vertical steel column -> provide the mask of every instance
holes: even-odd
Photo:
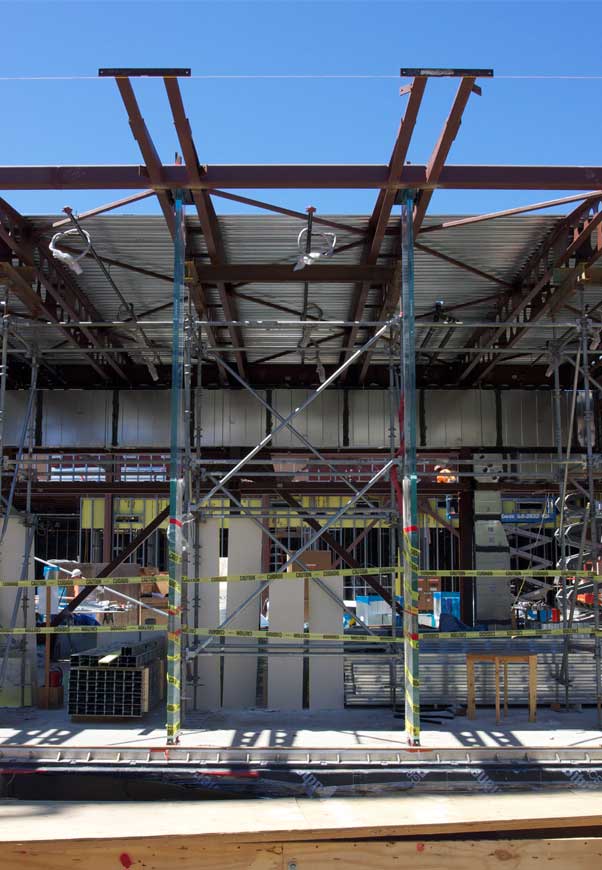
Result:
[[[474,478],[470,477],[460,478],[460,488],[458,497],[459,533],[459,568],[465,570],[474,569]],[[473,626],[476,620],[476,583],[475,578],[461,577],[459,581],[461,618],[465,624]],[[466,448],[462,448],[459,455],[460,461],[460,470],[468,471],[472,460],[472,451]]]
[[[556,328],[554,328],[554,339],[550,357],[550,361],[554,368],[554,419],[555,443],[558,462],[557,475],[559,491],[562,506],[566,495],[563,485],[563,452],[562,429],[561,397],[560,376],[559,369],[561,360],[559,344],[556,338]],[[564,571],[566,567],[566,547],[564,521],[564,511],[562,508],[559,515],[560,519],[558,538],[560,557],[558,564]],[[571,638],[567,635],[564,639],[563,661],[566,657],[567,670],[564,674],[564,707],[568,710],[569,702],[568,657]],[[560,578],[560,584],[562,591],[562,627],[567,629],[567,589],[566,574]]]
[[[420,706],[418,608],[418,574],[419,566],[416,443],[416,380],[415,357],[414,282],[413,213],[414,197],[413,191],[404,191],[402,203],[401,226],[402,281],[401,296],[401,380],[404,406],[403,421],[403,569],[404,611],[405,715],[405,730],[410,745],[420,745]]]
[[[202,414],[203,407],[202,403],[203,367],[202,336],[200,329],[196,332],[196,350],[197,354],[196,381],[194,396],[194,454],[195,458],[191,497],[194,503],[198,503],[201,495],[201,486],[200,463],[202,448],[203,421]],[[195,576],[200,576],[202,560],[201,535],[201,516],[199,512],[195,512],[193,521],[194,543],[194,568]],[[194,710],[198,710],[198,700],[199,678],[198,658],[194,658],[192,673],[193,693],[192,706]],[[193,628],[199,628],[200,590],[199,584],[194,584],[193,609]]]
[[[6,288],[3,302],[1,334],[2,344],[0,370],[0,502],[2,495],[2,477],[4,465],[4,449],[5,413],[6,391],[8,367],[8,342],[10,321],[8,311],[8,289]]]
[[[182,663],[181,646],[182,558],[183,554],[182,511],[184,490],[182,397],[183,385],[184,307],[185,230],[183,198],[182,191],[178,190],[175,195],[174,273],[173,296],[172,365],[171,406],[170,496],[170,510],[168,535],[169,553],[169,589],[167,675],[167,744],[178,744],[181,726],[181,693]]]
[[[595,435],[593,420],[589,373],[588,346],[590,321],[585,312],[581,322],[581,343],[584,398],[584,413],[586,448],[587,480],[589,499],[589,519],[591,542],[591,554],[592,562],[596,564],[600,555],[600,541],[598,532],[597,515],[593,466],[593,442]],[[594,617],[595,635],[594,640],[596,691],[596,699],[598,727],[602,724],[601,687],[601,667],[599,626],[599,584],[593,583],[594,597]],[[577,593],[575,588],[575,598]]]
[[[394,461],[396,454],[396,419],[399,407],[399,399],[395,385],[394,333],[392,328],[389,334],[389,358],[388,362],[389,386],[388,394],[389,402],[389,443],[390,459]],[[397,538],[398,524],[395,520],[396,514],[395,510],[396,498],[395,486],[397,482],[393,477],[398,473],[396,464],[391,470],[389,480],[390,486],[389,495],[390,503],[389,524],[389,565],[394,566],[398,561],[399,543]],[[391,649],[390,670],[390,692],[391,706],[393,713],[397,713],[397,681],[398,667],[401,662],[401,645],[394,643]],[[391,580],[391,635],[394,640],[397,635],[397,613],[396,604],[398,592],[398,573],[391,573]]]

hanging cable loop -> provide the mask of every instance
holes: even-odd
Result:
[[[88,232],[82,229],[73,228],[68,230],[56,233],[52,238],[49,244],[49,248],[54,258],[59,260],[71,269],[75,274],[80,275],[83,271],[79,263],[89,252],[91,247],[91,238]],[[85,246],[82,252],[76,255],[72,254],[55,247],[68,236],[77,235],[81,237],[82,233],[85,238],[86,242]]]

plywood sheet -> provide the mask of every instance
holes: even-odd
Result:
[[[192,624],[198,627],[215,628],[219,623],[219,584],[199,584],[188,587],[190,620]],[[196,661],[198,683],[197,690],[197,710],[214,710],[220,708],[221,702],[220,659],[216,656],[199,656]],[[201,575],[219,575],[219,543],[220,519],[209,519],[200,524],[201,566]],[[199,601],[195,607],[195,599]],[[193,691],[186,694],[193,695]]]
[[[268,706],[279,710],[300,710],[303,705],[303,656],[288,656],[270,657],[268,661]],[[269,625],[271,630],[293,632],[302,632],[304,623],[304,580],[273,582],[269,589]],[[291,642],[274,640],[269,642],[270,648]]]
[[[312,710],[344,709],[344,660],[342,654],[309,658],[309,705]],[[343,629],[343,610],[316,582],[309,582],[309,632],[341,634]],[[323,578],[323,583],[342,600],[344,592],[342,577]],[[342,650],[342,645],[332,643],[333,649],[338,648]]]
[[[554,792],[463,795],[408,795],[390,798],[275,799],[270,801],[244,800],[189,802],[103,802],[3,801],[0,805],[0,843],[49,841],[171,838],[194,837],[234,844],[246,842],[281,842],[312,840],[413,837],[459,833],[470,837],[476,833],[521,830],[556,830],[586,828],[602,825],[602,791],[583,792],[568,790]]]
[[[229,522],[228,549],[228,574],[261,573],[262,531],[252,520],[231,518]],[[227,708],[237,708],[254,707],[256,703],[257,657],[253,655],[240,655],[228,654],[224,659],[223,694],[223,706]],[[228,584],[227,597],[227,616],[231,615],[257,588],[259,584],[254,582],[234,583]],[[260,599],[258,595],[234,620],[227,628],[257,630],[259,626]],[[233,639],[226,641],[227,646],[249,645],[250,641]]]

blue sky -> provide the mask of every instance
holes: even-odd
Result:
[[[13,2],[2,2],[3,33],[0,76],[95,76],[99,66],[191,66],[194,75],[358,74],[394,76],[389,79],[357,80],[326,79],[306,80],[190,80],[180,84],[202,163],[387,163],[405,103],[399,95],[399,66],[493,67],[497,75],[601,75],[599,44],[602,22],[602,4],[571,2],[314,2]],[[483,97],[472,97],[449,159],[450,163],[597,164],[602,163],[602,80],[500,79],[483,82]],[[0,164],[140,163],[114,81],[0,81],[3,112]],[[311,201],[320,212],[367,213],[373,206],[375,191],[255,191],[256,196],[303,210]],[[413,162],[426,162],[450,106],[456,84],[450,81],[430,81],[408,158]],[[170,163],[178,146],[162,82],[146,80],[135,83],[143,113],[162,159]],[[430,213],[468,213],[527,203],[557,195],[538,192],[436,192]],[[120,196],[118,192],[10,192],[3,195],[24,213],[57,213],[66,203],[81,211]],[[219,213],[243,212],[245,208],[216,200]],[[127,211],[157,211],[153,199]]]

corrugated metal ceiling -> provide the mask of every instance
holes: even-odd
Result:
[[[169,279],[173,268],[173,245],[162,216],[109,215],[89,219],[84,223],[100,255],[157,273],[160,277],[139,274],[114,265],[107,268],[137,314],[156,321],[169,319],[170,308],[148,315],[144,312],[170,302],[171,290]],[[529,255],[547,236],[559,219],[558,215],[511,217],[428,233],[419,238],[420,243],[510,283],[515,278]],[[415,265],[416,314],[423,315],[432,312],[437,301],[442,300],[447,308],[474,302],[457,313],[464,321],[491,317],[494,303],[480,300],[504,289],[500,285],[418,250]],[[221,216],[219,220],[227,259],[231,263],[291,263],[291,269],[297,255],[297,234],[304,223],[294,218],[276,215]],[[276,311],[264,303],[274,302],[298,312],[302,310],[304,286],[302,281],[288,284],[255,283],[237,287],[236,307],[239,319],[292,319],[294,315]],[[310,312],[326,319],[346,319],[351,316],[356,284],[309,284]],[[124,313],[114,292],[94,262],[86,258],[79,284],[106,320],[120,319]],[[282,343],[294,351],[302,336],[301,327],[284,327],[277,330],[242,330],[250,361],[278,352],[273,346]],[[383,243],[379,264],[390,264],[398,253],[398,220],[392,220]],[[187,217],[187,231],[194,256],[205,259],[208,255],[197,217]],[[320,353],[323,363],[336,363],[343,340],[339,338],[322,346]],[[338,264],[360,264],[363,250],[360,245],[334,255]],[[369,222],[366,216],[333,215],[329,219],[365,231]],[[370,291],[364,317],[375,318],[380,307],[382,290],[375,288]],[[55,330],[35,329],[36,338],[43,347],[58,342],[64,337]],[[169,350],[170,327],[151,328],[149,333],[161,348]],[[217,290],[210,288],[206,291],[215,319],[223,319]],[[456,329],[447,347],[463,347],[472,329]],[[357,233],[337,231],[337,248],[362,239]],[[534,330],[527,342],[545,346],[550,331]],[[46,226],[53,218],[47,216],[29,218],[36,229]],[[457,218],[433,216],[425,219],[426,226]],[[280,358],[285,363],[300,361],[298,353]],[[315,337],[326,335],[324,329],[314,332]],[[599,292],[588,291],[590,296],[600,297]],[[17,302],[12,308],[25,311]]]

